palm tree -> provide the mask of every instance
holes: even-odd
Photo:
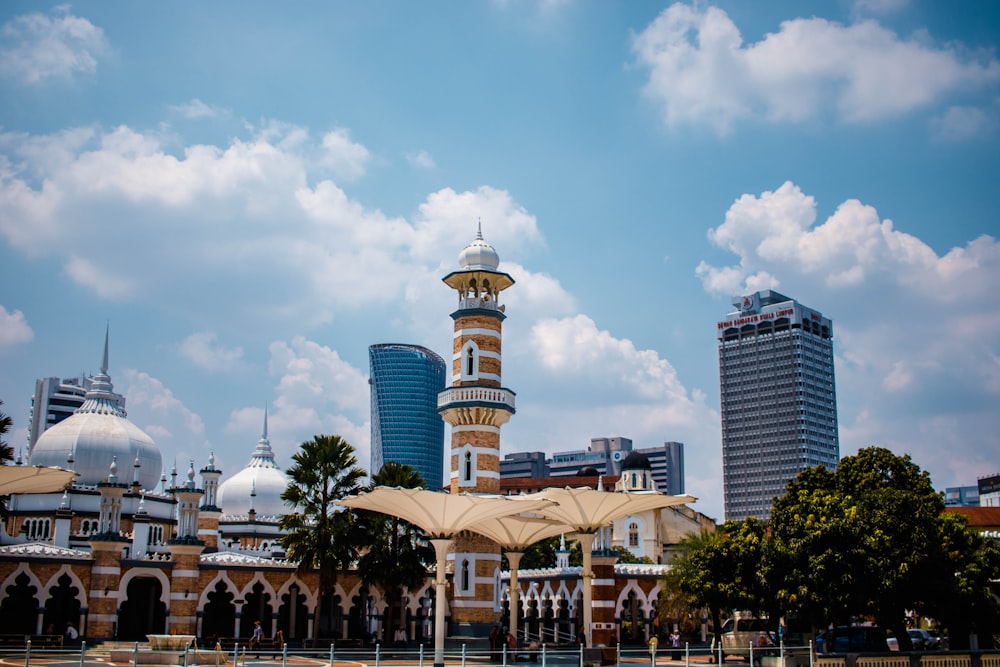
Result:
[[[354,448],[340,436],[318,435],[311,440],[302,443],[299,451],[292,456],[293,465],[286,471],[291,481],[280,497],[293,511],[282,516],[279,525],[285,532],[280,541],[289,559],[298,562],[299,571],[318,570],[321,606],[319,635],[330,636],[333,604],[332,594],[338,570],[346,568],[355,562],[364,537],[354,512],[336,506],[334,501],[358,493],[367,472],[358,466]]]
[[[405,624],[405,607],[402,603],[403,588],[413,590],[428,577],[428,566],[436,561],[434,549],[429,544],[425,533],[417,527],[397,517],[374,512],[363,512],[363,518],[369,537],[369,548],[361,557],[358,564],[359,574],[365,584],[382,586],[389,610],[383,637],[387,642],[393,637],[396,624],[392,610],[399,609],[399,624]],[[425,485],[422,476],[409,465],[389,462],[371,480],[371,488],[382,486],[406,488],[419,488]]]
[[[0,411],[0,465],[13,460],[14,456],[12,447],[4,440],[4,437],[12,425],[12,421],[10,417]],[[9,496],[2,496],[0,499],[0,518],[6,518],[7,514],[7,503]],[[0,408],[4,404],[0,399]]]

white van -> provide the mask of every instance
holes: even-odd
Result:
[[[723,626],[721,634],[721,640],[723,651],[748,651],[751,644],[758,645],[757,639],[762,633],[768,634],[767,623],[762,619],[751,617],[739,617],[728,620]],[[712,647],[713,656],[717,655],[717,647],[713,636]]]

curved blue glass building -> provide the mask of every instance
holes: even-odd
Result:
[[[419,471],[430,489],[440,489],[443,484],[444,422],[437,410],[438,395],[446,386],[446,363],[439,355],[421,346],[402,344],[378,344],[369,346],[371,401],[371,474],[376,474],[387,461],[406,464]]]

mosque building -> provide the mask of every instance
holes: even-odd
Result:
[[[365,587],[354,571],[338,573],[331,605],[320,605],[318,575],[287,560],[280,544],[279,518],[287,509],[280,497],[289,481],[277,463],[268,438],[266,410],[261,435],[245,467],[226,476],[210,454],[202,468],[191,460],[183,473],[163,471],[163,456],[153,439],[130,421],[109,374],[109,345],[106,333],[100,372],[91,379],[82,404],[74,413],[41,433],[28,451],[28,464],[70,468],[78,475],[63,492],[12,495],[5,522],[0,525],[0,623],[5,633],[31,635],[59,634],[70,623],[89,641],[144,641],[149,634],[194,634],[202,646],[248,639],[257,620],[268,638],[280,628],[291,646],[329,646],[332,639],[369,639],[380,630],[388,605],[381,591]],[[451,385],[439,394],[437,408],[452,430],[450,492],[500,494],[500,429],[515,413],[514,392],[502,386],[502,323],[506,315],[498,296],[515,281],[500,270],[497,252],[483,240],[481,230],[460,256],[459,269],[443,279],[458,294],[459,308],[455,311]],[[634,633],[650,631],[665,565],[661,564],[664,545],[715,523],[685,507],[622,518],[608,532],[603,547],[624,546],[636,556],[650,556],[648,565],[616,565],[611,557],[602,560],[615,586],[603,586],[600,602]],[[471,532],[456,540],[448,561],[449,592],[445,616],[450,632],[480,636],[502,620],[509,601],[498,545]],[[533,638],[568,642],[581,622],[581,568],[569,566],[565,548],[555,568],[520,572],[519,623]],[[407,636],[413,641],[433,638],[434,573],[426,581],[405,594]],[[615,492],[634,490],[651,483],[648,459],[635,452],[624,461]]]

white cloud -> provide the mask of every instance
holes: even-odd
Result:
[[[49,79],[68,79],[79,73],[90,74],[96,71],[98,60],[109,52],[110,48],[102,30],[86,19],[70,14],[68,4],[55,7],[51,15],[35,13],[18,16],[4,24],[1,32],[5,46],[0,49],[0,73],[7,77],[19,79],[30,84],[36,84]]]
[[[155,438],[161,450],[172,451],[178,447],[191,448],[197,451],[202,444],[205,428],[202,418],[196,413],[185,406],[161,381],[142,371],[126,368],[121,382],[123,389],[118,389],[125,395],[129,419],[149,434]],[[182,426],[184,430],[180,433],[168,425]]]
[[[919,238],[899,230],[891,220],[882,220],[875,209],[856,200],[844,201],[828,219],[816,224],[816,201],[789,182],[774,191],[740,197],[727,211],[724,222],[709,232],[710,241],[738,257],[734,265],[719,268],[702,261],[697,272],[706,290],[728,296],[783,284],[781,291],[834,319],[842,456],[877,443],[900,453],[911,453],[918,464],[954,479],[970,479],[966,463],[1000,447],[1000,438],[990,426],[1000,392],[1000,312],[993,304],[993,286],[1000,284],[1000,243],[993,237],[981,236],[940,255]],[[750,284],[753,276],[774,276],[772,284]]]
[[[241,347],[230,348],[217,344],[217,335],[213,332],[195,332],[181,342],[178,349],[181,356],[189,360],[199,367],[209,371],[226,371],[238,367],[243,357],[243,351]]]
[[[325,151],[323,163],[332,168],[336,175],[345,179],[352,180],[364,175],[368,163],[371,157],[366,147],[351,140],[349,131],[345,128],[338,128],[325,134],[322,140],[322,146]]]
[[[94,291],[100,297],[113,301],[120,301],[128,298],[133,292],[133,287],[127,279],[110,271],[105,267],[97,265],[85,258],[70,255],[64,266],[65,273],[75,282]]]
[[[229,116],[229,111],[222,107],[208,104],[197,98],[195,98],[184,104],[170,106],[169,108],[183,117],[190,119],[213,118],[225,116]]]
[[[997,128],[997,112],[1000,108],[1000,104],[995,103],[989,112],[980,108],[964,106],[951,106],[940,116],[932,120],[931,127],[936,137],[940,140],[946,142],[957,142],[968,141],[994,134]]]
[[[984,90],[995,90],[1000,80],[1000,62],[991,57],[974,58],[952,47],[937,48],[915,39],[904,39],[871,20],[846,26],[819,18],[789,20],[757,43],[745,44],[738,28],[722,9],[677,3],[666,9],[632,41],[638,62],[651,70],[644,92],[662,105],[667,125],[706,124],[725,135],[737,121],[748,119],[770,122],[804,122],[832,112],[844,122],[872,122],[885,120],[948,101],[951,96]]]
[[[414,153],[407,153],[405,157],[410,164],[421,169],[433,169],[437,166],[432,156],[425,150],[422,149]]]
[[[0,349],[30,342],[34,337],[34,333],[27,321],[22,311],[18,310],[8,312],[4,306],[0,304]]]
[[[268,434],[274,450],[286,461],[301,443],[319,434],[340,435],[353,445],[360,465],[367,470],[370,459],[369,389],[366,374],[342,360],[336,351],[300,336],[288,341],[275,341],[270,346],[269,374],[276,379],[275,400],[268,407]],[[237,408],[230,416],[226,429],[230,433],[260,434],[262,430],[264,406]]]

